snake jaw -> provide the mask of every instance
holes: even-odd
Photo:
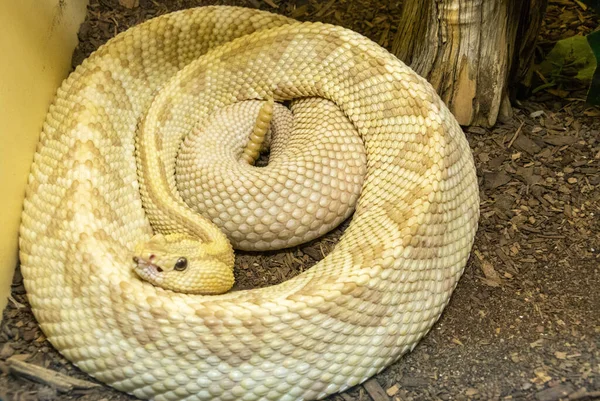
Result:
[[[134,270],[141,278],[152,283],[160,284],[162,276],[163,270],[161,267],[153,263],[149,260],[135,256],[133,258],[134,264],[135,262]]]

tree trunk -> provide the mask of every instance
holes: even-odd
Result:
[[[477,125],[489,127],[495,124],[497,118],[510,117],[509,86],[510,80],[523,78],[530,65],[536,38],[548,0],[405,0],[397,33],[392,46],[392,51],[432,84],[449,107],[461,125]]]

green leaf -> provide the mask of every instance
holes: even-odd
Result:
[[[588,103],[596,105],[600,105],[600,68],[596,68],[595,72],[593,75],[591,84],[588,92],[587,99]],[[595,56],[596,62],[600,66],[600,30],[587,35],[587,39],[588,43]]]
[[[577,35],[557,42],[544,61],[539,65],[538,70],[548,81],[563,81],[571,78],[575,78],[586,83],[591,82],[597,65],[596,58],[585,36]]]

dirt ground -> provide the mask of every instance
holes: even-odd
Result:
[[[481,191],[481,219],[471,259],[449,305],[439,321],[414,351],[375,377],[376,382],[329,397],[328,401],[399,400],[583,400],[600,399],[600,118],[600,109],[584,104],[585,92],[580,88],[567,86],[537,93],[534,97],[515,105],[513,118],[491,129],[469,128],[466,133],[475,156]],[[115,34],[145,19],[177,9],[206,4],[237,4],[279,12],[304,20],[319,20],[344,25],[365,34],[385,46],[390,44],[400,9],[397,1],[335,1],[297,0],[284,2],[276,9],[272,1],[253,0],[230,2],[140,0],[139,7],[128,9],[111,0],[92,0],[88,10],[88,19],[79,32],[81,43],[74,55],[74,65]],[[105,387],[65,392],[9,372],[7,359],[16,356],[29,362],[90,382],[94,382],[58,354],[45,339],[30,311],[19,269],[12,285],[12,297],[0,328],[0,400],[131,400],[135,398]],[[268,254],[239,254],[236,269],[237,289],[270,285],[284,280],[310,267],[333,247],[344,226],[320,240],[294,249]],[[575,0],[553,0],[550,4],[540,44],[540,52],[547,51],[556,40],[597,27],[599,22]],[[377,383],[390,395],[373,395]]]

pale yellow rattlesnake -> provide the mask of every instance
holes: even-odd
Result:
[[[248,9],[215,7],[188,10],[159,17],[119,35],[81,64],[60,88],[46,120],[30,176],[21,227],[21,259],[23,275],[33,312],[51,343],[77,366],[105,383],[142,398],[217,400],[313,400],[360,383],[411,350],[442,313],[468,258],[478,220],[478,190],[471,152],[460,127],[429,85],[389,53],[362,36],[343,28],[315,23],[296,23],[283,17]],[[163,174],[174,189],[175,156],[183,138],[196,122],[186,116],[191,113],[199,119],[240,100],[273,98],[277,101],[311,95],[333,100],[358,130],[367,151],[367,173],[353,220],[335,249],[313,268],[292,279],[272,287],[208,296],[176,293],[153,286],[136,276],[131,259],[134,247],[152,236],[149,219],[157,224],[155,230],[181,229],[159,210],[147,217],[143,209],[136,169],[135,134],[160,134],[160,146],[150,143],[150,174]],[[193,230],[223,261],[233,259],[217,239],[225,236],[201,221]],[[172,202],[181,206],[178,195],[150,194],[150,203]]]

